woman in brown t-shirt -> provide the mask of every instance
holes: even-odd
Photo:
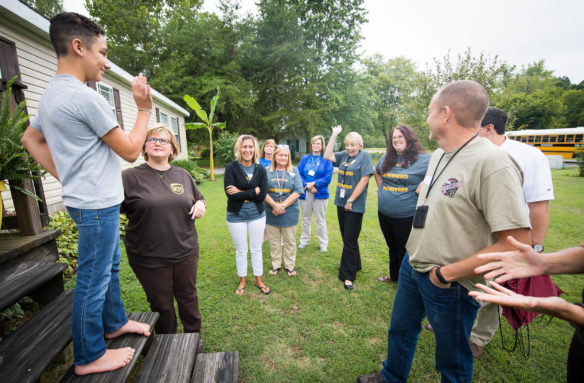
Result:
[[[155,327],[157,333],[177,333],[177,322],[173,299],[177,300],[180,318],[185,332],[200,332],[201,318],[198,303],[196,283],[199,249],[197,233],[193,220],[204,216],[206,205],[203,197],[189,173],[183,169],[169,164],[178,155],[178,144],[172,132],[165,125],[159,124],[148,130],[142,152],[146,160],[145,164],[125,170],[122,175],[125,194],[122,210],[129,219],[124,240],[129,262],[144,289],[152,311],[159,312],[160,317]]]

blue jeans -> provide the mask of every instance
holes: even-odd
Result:
[[[86,365],[96,360],[104,354],[106,350],[104,334],[113,332],[119,329],[128,322],[120,295],[119,276],[119,267],[121,256],[119,233],[119,204],[111,207],[102,209],[79,209],[68,207],[68,212],[77,225],[78,231],[78,261],[76,287],[74,295],[72,327],[75,365]]]
[[[433,328],[436,341],[436,349],[435,353],[436,369],[442,374],[442,382],[472,382],[473,356],[469,343],[469,336],[480,304],[468,295],[468,290],[456,282],[447,289],[438,288],[429,280],[429,273],[420,273],[414,270],[409,262],[409,255],[406,253],[401,266],[399,280],[388,333],[388,354],[380,374],[386,382],[405,382],[409,375],[423,318],[427,316]]]

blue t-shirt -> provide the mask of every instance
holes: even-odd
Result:
[[[373,168],[370,153],[362,149],[356,156],[350,157],[347,151],[337,152],[334,153],[335,159],[335,164],[339,167],[337,182],[337,189],[335,195],[335,200],[334,204],[341,207],[345,206],[354,189],[362,177],[373,175]],[[365,213],[365,204],[367,196],[368,184],[353,204],[352,211],[358,213]],[[341,190],[344,190],[344,197],[341,196]]]
[[[419,153],[416,161],[407,168],[402,168],[399,162],[401,162],[401,156],[398,156],[398,163],[391,169],[387,172],[382,174],[381,167],[386,156],[385,153],[376,165],[377,174],[381,176],[382,182],[378,189],[378,209],[381,214],[394,218],[405,218],[414,216],[418,197],[415,191],[418,186],[423,180],[427,170],[429,161],[431,154]]]
[[[255,220],[261,218],[265,215],[265,211],[260,213],[259,212],[255,202],[246,200],[243,204],[238,214],[228,211],[227,209],[227,222],[247,222]],[[246,175],[246,179],[249,181],[252,179],[256,164],[253,162],[251,166],[247,167],[238,162],[241,167]]]
[[[117,154],[103,141],[102,137],[119,125],[111,108],[105,99],[74,76],[68,75],[54,75],[40,100],[37,117],[31,120],[31,126],[42,132],[49,146],[62,186],[63,202],[65,206],[81,209],[101,209],[120,204],[124,198],[121,171],[121,161]]]
[[[301,194],[305,193],[304,192],[301,179],[297,169],[293,167],[292,172],[288,172],[275,169],[267,174],[268,178],[268,193],[275,202],[280,203],[286,200],[294,192]],[[279,227],[288,227],[297,225],[299,221],[299,203],[297,199],[293,204],[285,208],[285,214],[278,216],[273,216],[272,209],[265,201],[266,220],[266,224]]]
[[[259,158],[261,159],[259,161],[261,165],[267,169],[271,166],[272,162],[271,160],[268,160],[264,158]]]

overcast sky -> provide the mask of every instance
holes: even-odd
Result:
[[[544,58],[547,70],[553,70],[555,76],[568,76],[573,84],[584,80],[584,1],[580,0],[372,0],[365,0],[364,5],[368,12],[368,23],[363,26],[362,54],[368,56],[378,52],[387,58],[403,56],[411,59],[417,63],[419,69],[424,69],[427,63],[431,64],[434,57],[442,58],[450,49],[452,57],[470,47],[474,55],[484,52],[490,56],[498,55],[502,59],[519,67]],[[64,0],[64,10],[86,13],[83,6],[84,0]],[[220,0],[205,0],[204,9],[213,12],[218,12],[216,6]],[[256,0],[242,0],[244,11],[253,11]]]

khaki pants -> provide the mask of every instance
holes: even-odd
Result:
[[[314,199],[314,194],[306,190],[304,200],[299,200],[302,212],[302,227],[300,239],[300,243],[305,245],[309,243],[311,235],[311,224],[312,216],[314,213],[315,221],[317,226],[316,231],[320,248],[325,250],[328,246],[328,235],[325,216],[326,214],[328,199]]]
[[[470,341],[480,346],[486,346],[494,336],[499,326],[501,313],[499,305],[491,302],[483,302],[477,313],[477,319],[470,336]]]
[[[272,261],[272,268],[277,269],[282,267],[282,256],[284,260],[284,268],[288,270],[293,270],[295,267],[296,253],[296,237],[297,225],[286,227],[279,227],[270,225],[266,225],[266,232],[270,246]]]

